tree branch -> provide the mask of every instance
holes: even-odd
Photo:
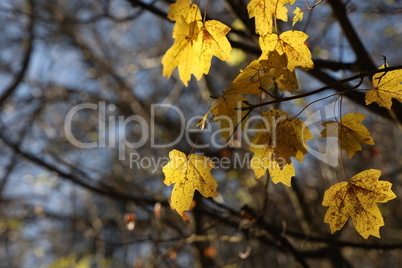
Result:
[[[34,33],[33,35],[35,17],[34,16],[35,12],[33,11],[34,7],[33,0],[29,0],[28,3],[30,7],[31,11],[29,15],[30,20],[29,22],[27,31],[28,33],[27,39],[25,41],[26,45],[25,54],[22,62],[22,66],[20,70],[17,75],[16,75],[14,80],[8,88],[4,91],[0,97],[0,108],[6,100],[11,96],[23,79],[25,75],[28,68],[32,53],[33,49],[33,41]]]
[[[134,202],[138,204],[147,205],[154,205],[158,202],[165,206],[169,203],[165,200],[159,200],[149,197],[138,197],[122,193],[117,192],[110,188],[108,189],[103,189],[96,187],[85,181],[90,178],[81,178],[73,174],[67,172],[51,164],[45,160],[39,158],[34,155],[23,150],[16,144],[11,141],[7,138],[0,131],[0,140],[10,148],[16,153],[20,155],[29,161],[45,169],[58,174],[62,178],[72,182],[86,189],[96,193],[110,197],[115,199]],[[83,176],[82,171],[80,176]]]
[[[248,107],[241,108],[241,110],[252,110],[256,108],[272,104],[306,97],[314,95],[329,89],[335,89],[341,92],[345,92],[349,90],[350,87],[347,87],[342,84],[358,79],[362,79],[368,76],[371,76],[377,73],[384,72],[388,72],[394,70],[398,70],[402,69],[402,65],[397,66],[388,67],[381,69],[377,69],[361,73],[342,80],[338,80],[334,79],[330,76],[322,71],[313,69],[308,72],[323,78],[328,85],[318,89],[303,94],[295,95],[290,97],[280,98],[274,100],[253,105],[250,104]],[[345,94],[346,96],[355,98],[361,105],[365,106],[365,98],[363,93],[353,91]],[[369,106],[372,111],[376,113],[380,114],[385,117],[391,118],[387,110],[377,105],[372,105],[374,106]],[[357,94],[358,98],[355,97]]]
[[[376,66],[369,55],[360,38],[357,34],[347,15],[345,4],[342,3],[342,0],[327,0],[333,11],[333,12],[337,19],[344,33],[356,56],[356,62],[357,66],[359,66],[362,71],[366,71],[371,70],[376,68]]]

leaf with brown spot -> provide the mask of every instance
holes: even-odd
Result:
[[[397,197],[391,189],[392,183],[378,180],[381,174],[380,170],[371,169],[361,172],[354,176],[347,182],[340,182],[330,187],[324,194],[322,205],[329,207],[324,218],[324,222],[330,224],[331,232],[333,233],[338,230],[342,229],[347,220],[351,217],[355,228],[360,235],[366,239],[371,235],[380,238],[379,228],[384,225],[383,217],[376,203],[384,203]]]

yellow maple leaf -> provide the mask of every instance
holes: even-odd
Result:
[[[175,24],[173,31],[173,36],[175,39],[174,43],[165,54],[162,59],[163,69],[163,75],[169,78],[173,72],[176,67],[178,67],[179,73],[180,78],[187,87],[190,78],[192,73],[196,73],[199,78],[203,74],[205,70],[202,66],[198,64],[197,59],[194,55],[194,51],[193,44],[196,40],[201,27],[201,22],[195,22],[188,24],[185,22],[183,17],[180,17]]]
[[[380,238],[379,228],[384,225],[383,217],[376,204],[377,202],[384,203],[397,197],[391,189],[392,183],[378,180],[381,175],[381,170],[370,169],[362,172],[354,176],[347,182],[340,182],[330,187],[324,194],[322,205],[329,206],[324,218],[324,222],[330,224],[331,232],[333,233],[342,228],[350,216],[351,217],[355,228],[360,235],[366,239],[371,235]]]
[[[176,21],[182,16],[188,24],[194,21],[200,20],[202,19],[200,10],[199,9],[197,5],[192,3],[191,0],[177,0],[177,2],[169,5],[168,19],[172,21]]]
[[[392,70],[394,71],[376,73],[372,78],[372,82],[374,89],[368,91],[365,96],[366,106],[374,102],[378,103],[379,105],[388,109],[391,109],[392,103],[392,98],[396,99],[402,103],[402,70]],[[378,69],[383,69],[389,65],[383,65]]]
[[[261,57],[266,57],[270,52],[275,50],[281,55],[285,54],[287,59],[287,67],[291,72],[297,67],[303,70],[307,70],[313,68],[314,66],[312,59],[311,53],[305,43],[308,37],[308,35],[300,31],[292,30],[284,32],[278,36],[277,34],[271,34],[264,36],[260,36],[259,41],[260,46],[263,52]]]
[[[268,69],[263,66],[259,60],[254,60],[235,78],[232,84],[225,92],[232,94],[248,94],[257,95],[261,94],[261,88],[267,90],[270,86],[274,84],[272,72]]]
[[[374,145],[374,142],[371,136],[369,130],[365,126],[360,123],[367,117],[363,114],[357,113],[351,113],[344,115],[341,119],[341,123],[334,121],[326,121],[321,124],[326,128],[320,133],[324,137],[337,137],[339,141],[340,147],[347,152],[349,158],[351,158],[357,151],[361,151],[361,147],[360,143],[365,143],[370,145]]]
[[[254,138],[249,149],[253,151],[259,148],[269,147],[273,149],[272,155],[273,153],[275,156],[275,161],[279,162],[283,161],[291,165],[290,157],[293,157],[299,161],[302,162],[307,151],[306,140],[313,138],[310,132],[304,122],[296,118],[290,118],[287,113],[279,110],[271,110],[263,113],[264,122],[258,124],[255,128],[259,133]]]
[[[197,40],[194,44],[196,56],[198,55],[198,60],[202,63],[200,64],[208,65],[208,71],[209,69],[212,56],[216,56],[218,58],[223,61],[228,61],[230,58],[231,46],[226,36],[226,34],[230,31],[230,27],[216,20],[209,20],[204,23],[203,27],[198,36]]]
[[[191,204],[195,190],[199,191],[204,197],[217,197],[218,195],[216,190],[217,184],[209,171],[214,167],[214,163],[207,157],[201,155],[191,154],[188,157],[183,153],[177,150],[172,150],[169,154],[170,161],[164,166],[162,170],[165,175],[164,183],[168,186],[174,183],[175,184],[172,192],[171,201],[171,207],[177,211],[182,217],[184,211],[190,209]]]
[[[187,86],[192,74],[199,80],[203,75],[209,72],[212,57],[215,56],[224,61],[229,61],[231,46],[225,35],[230,31],[229,27],[218,21],[214,20],[207,21],[204,23],[197,21],[188,24],[181,15],[175,24],[173,31],[173,36],[175,39],[173,46],[167,51],[162,59],[163,69],[163,75],[169,78],[176,67],[178,67],[180,79]]]
[[[267,169],[273,182],[276,183],[280,182],[288,186],[291,186],[291,177],[295,176],[295,171],[292,163],[290,164],[284,163],[280,163],[275,159],[274,152],[274,148],[268,146],[261,148],[256,148],[251,146],[250,149],[254,154],[250,162],[250,168],[254,171],[257,178],[262,177],[266,172]]]
[[[292,93],[298,88],[298,84],[295,71],[290,71],[287,67],[287,59],[285,55],[281,55],[276,51],[269,52],[267,59],[260,58],[260,65],[267,70],[271,70],[271,74],[278,87],[282,91],[288,91]]]
[[[304,13],[301,11],[299,7],[295,7],[297,8],[293,11],[294,16],[292,20],[292,28],[298,21],[302,21]]]
[[[281,20],[286,22],[288,19],[288,10],[284,5],[288,3],[293,4],[296,0],[251,0],[247,7],[249,18],[255,18],[256,33],[260,35],[266,35],[272,33],[273,18]]]

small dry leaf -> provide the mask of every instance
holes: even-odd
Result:
[[[216,257],[217,253],[216,249],[214,248],[216,247],[210,246],[206,248],[203,251],[203,253],[204,257],[208,258],[212,258]]]
[[[295,7],[297,8],[293,11],[294,16],[292,20],[292,28],[298,21],[302,21],[304,13],[301,11],[299,7]]]
[[[174,260],[177,258],[177,252],[174,250],[170,250],[168,254],[169,255],[169,259]]]

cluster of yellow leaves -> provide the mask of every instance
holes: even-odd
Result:
[[[207,157],[201,155],[193,154],[187,156],[183,153],[177,150],[172,150],[169,154],[170,161],[163,167],[163,172],[165,176],[164,183],[168,186],[175,183],[173,190],[171,200],[171,207],[177,211],[182,217],[184,211],[190,208],[194,193],[195,190],[199,191],[204,197],[217,197],[218,195],[216,190],[217,184],[209,171],[214,167],[214,163]]]
[[[382,214],[376,204],[377,202],[384,203],[397,197],[391,190],[392,183],[384,181],[378,181],[382,171],[371,169],[362,172],[350,178],[348,182],[341,182],[330,187],[324,194],[322,205],[329,206],[323,222],[329,223],[332,233],[342,228],[350,216],[351,217],[356,230],[362,237],[366,239],[371,235],[380,238],[379,228],[384,225]]]
[[[176,67],[178,67],[180,79],[187,86],[192,74],[199,80],[203,74],[208,74],[211,64],[211,60],[214,55],[224,61],[229,60],[230,56],[231,46],[225,35],[230,31],[229,27],[220,22],[215,20],[201,21],[201,14],[199,8],[189,0],[179,0],[175,3],[170,5],[168,16],[170,20],[176,21],[172,35],[175,40],[173,46],[167,51],[162,59],[163,69],[163,76],[170,77]]]
[[[284,1],[270,0],[268,1],[254,0],[249,3],[248,8],[250,17],[256,17],[256,33],[261,35],[259,41],[260,46],[262,50],[262,54],[260,58],[251,62],[235,79],[232,84],[215,103],[209,112],[204,117],[200,124],[201,126],[205,126],[207,116],[212,112],[216,121],[220,121],[221,132],[222,136],[227,140],[236,128],[242,128],[241,123],[246,115],[246,112],[239,110],[245,100],[244,95],[259,95],[264,91],[268,91],[271,86],[275,84],[279,90],[293,92],[298,88],[298,84],[295,72],[296,66],[304,71],[314,67],[311,57],[311,52],[305,44],[308,35],[299,31],[288,31],[283,33],[279,36],[271,31],[262,30],[270,27],[263,23],[267,21],[272,22],[273,16],[280,19],[287,21],[287,9],[284,5],[287,3],[293,4],[294,1]],[[295,13],[298,17],[299,21],[302,17],[302,13],[299,8]]]
[[[259,43],[262,53],[259,59],[251,62],[235,79],[230,87],[226,89],[200,121],[198,126],[205,127],[209,114],[213,114],[211,121],[220,122],[221,135],[229,141],[235,129],[241,129],[248,113],[243,108],[247,103],[246,95],[259,95],[265,92],[272,96],[269,90],[273,88],[292,93],[298,88],[295,68],[306,71],[314,67],[310,50],[306,44],[308,34],[294,30],[278,33],[276,27],[276,20],[288,21],[288,10],[286,4],[294,4],[295,0],[251,0],[247,7],[250,18],[255,18],[256,32],[259,36]],[[186,86],[193,75],[198,79],[209,72],[212,57],[215,56],[224,61],[228,60],[231,48],[226,35],[231,29],[217,20],[202,21],[201,13],[197,5],[193,4],[191,0],[178,0],[170,6],[168,18],[176,22],[173,31],[174,44],[166,53],[162,59],[164,76],[170,77],[176,67],[178,67],[180,79]],[[254,154],[249,165],[258,179],[268,172],[274,184],[280,182],[290,187],[295,171],[291,158],[302,162],[307,151],[306,141],[313,138],[303,121],[290,117],[287,113],[277,110],[270,110],[262,113],[262,122],[255,127],[257,133],[249,149]],[[392,200],[396,196],[391,190],[391,183],[377,180],[382,173],[377,170],[366,170],[343,182],[334,185],[325,192],[322,204],[329,207],[323,221],[329,223],[332,233],[343,227],[350,216],[358,233],[365,238],[371,235],[380,237],[379,228],[385,224],[376,203]],[[174,184],[170,206],[183,216],[184,211],[190,209],[195,189],[205,197],[217,197],[217,184],[209,171],[214,167],[212,160],[204,156],[193,154],[187,155],[174,149],[169,154],[170,162],[163,167],[166,185]],[[362,149],[360,143],[374,145],[369,129],[362,125],[365,115],[357,113],[351,113],[344,116],[339,121],[327,121],[322,123],[324,130],[320,133],[324,137],[337,137],[341,149],[346,151],[349,158]],[[366,105],[376,101],[382,107],[391,108],[393,98],[402,101],[402,70],[376,73],[373,77],[373,89],[366,93]],[[303,19],[303,12],[297,7],[293,13],[292,26]],[[380,70],[388,66],[382,65]]]
[[[256,70],[263,70],[265,75],[266,80],[270,80],[270,84],[265,81],[265,83],[256,84],[257,87],[261,86],[265,90],[275,82],[281,92],[286,90],[292,93],[297,89],[297,81],[295,72],[295,68],[298,67],[303,70],[312,69],[314,65],[311,59],[311,54],[308,48],[305,44],[308,35],[303,32],[297,31],[288,31],[279,35],[273,31],[273,21],[276,20],[288,21],[288,10],[285,4],[294,4],[296,0],[252,0],[247,6],[250,19],[255,17],[256,33],[260,35],[259,44],[262,51],[262,56],[257,60],[258,64],[254,62],[248,66],[255,70],[255,66],[261,66]],[[303,17],[303,12],[297,7],[293,12],[294,16],[292,26],[296,24],[297,21],[301,21]]]
[[[267,92],[272,85],[276,85],[279,90],[293,93],[298,87],[295,71],[296,67],[306,70],[313,67],[310,51],[305,44],[308,35],[298,31],[289,31],[278,35],[273,32],[273,20],[279,19],[283,21],[288,21],[288,10],[285,4],[293,4],[296,0],[253,0],[247,5],[250,18],[254,17],[256,22],[256,33],[260,35],[260,45],[263,52],[260,58],[252,62],[238,75],[229,88],[225,90],[212,107],[200,121],[199,126],[204,129],[208,116],[212,112],[212,121],[219,122],[222,136],[229,142],[234,130],[243,128],[245,116],[249,113],[242,109],[246,104],[246,95],[260,95],[263,91]],[[199,80],[203,74],[209,73],[211,57],[215,56],[223,60],[228,60],[231,47],[225,36],[230,28],[217,21],[210,21],[202,22],[201,13],[198,7],[189,0],[178,0],[170,6],[168,18],[176,22],[173,31],[174,44],[166,53],[162,59],[163,67],[163,74],[168,77],[173,73],[174,69],[178,67],[180,78],[186,86],[192,74]],[[306,150],[305,140],[313,138],[302,121],[289,117],[286,113],[276,110],[263,113],[264,117],[272,128],[264,133],[258,134],[253,141],[259,148],[249,147],[254,154],[251,165],[258,178],[264,175],[268,169],[271,178],[275,183],[280,182],[290,186],[290,178],[296,174],[290,159],[291,156],[302,162]],[[164,167],[166,184],[176,183],[172,195],[172,207],[181,214],[190,207],[190,198],[196,188],[190,182],[191,195],[184,196],[183,189],[188,190],[184,185],[190,181],[187,177],[178,177],[178,170],[187,170],[189,165],[182,163],[180,169],[170,163]],[[294,13],[293,25],[302,19],[302,12],[297,8]],[[171,159],[177,157],[179,152],[174,150],[170,153]],[[263,129],[265,125],[259,124],[256,129]],[[192,159],[196,156],[192,155],[188,159]],[[174,173],[166,171],[174,169]],[[186,200],[181,203],[177,200]]]
[[[372,81],[374,88],[366,93],[366,104],[368,105],[374,102],[378,103],[379,105],[388,109],[391,109],[392,103],[392,98],[396,99],[402,103],[402,70],[393,70],[395,71],[383,72],[377,73],[373,76]],[[379,69],[383,69],[389,65],[382,65]]]

